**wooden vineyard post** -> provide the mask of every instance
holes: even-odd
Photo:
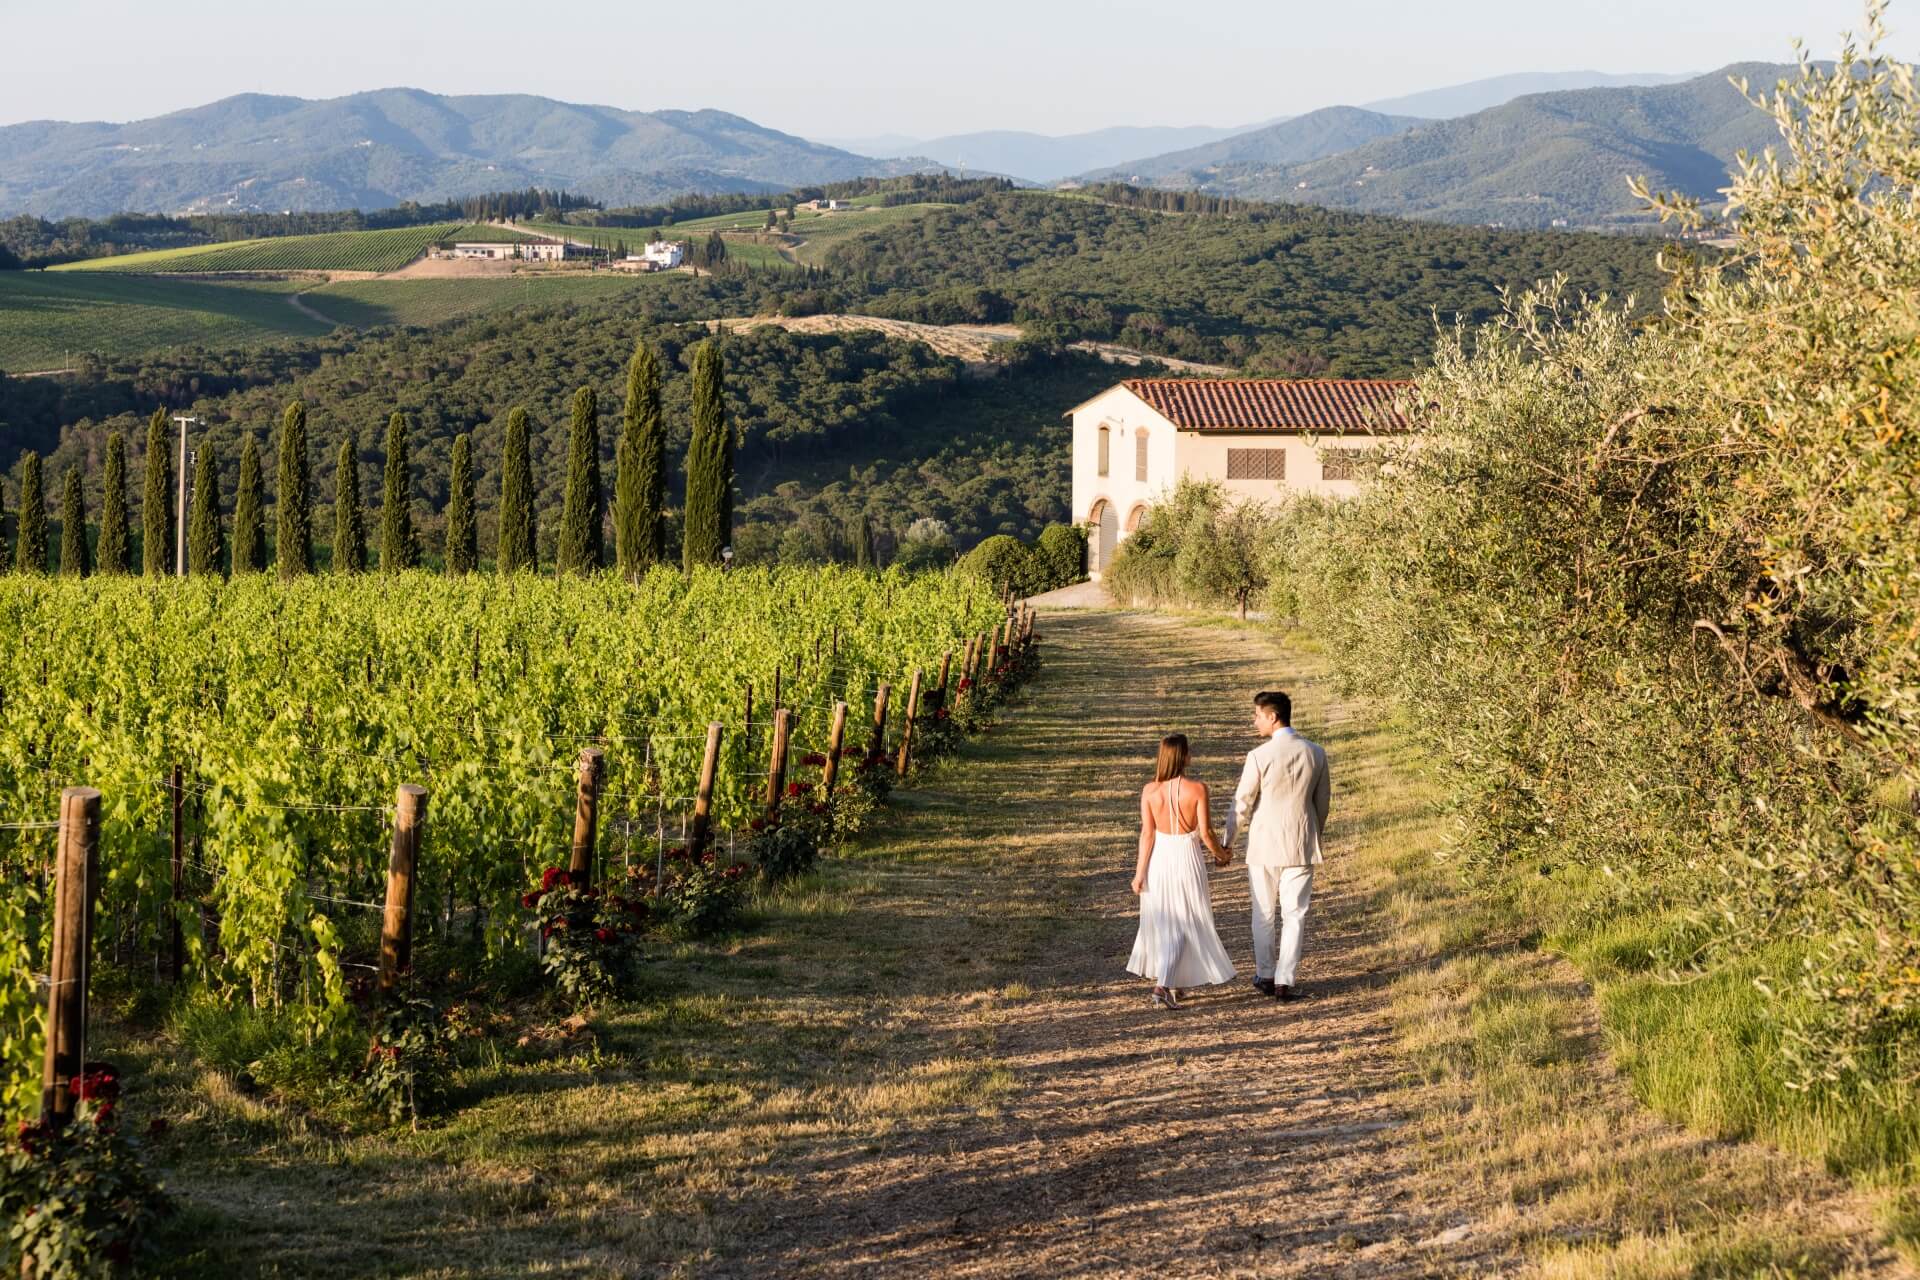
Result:
[[[569,868],[570,881],[577,887],[591,886],[594,871],[598,800],[602,788],[604,769],[604,752],[592,747],[582,750],[576,765],[577,790],[575,820]]]
[[[719,721],[709,722],[702,765],[695,800],[688,846],[690,854],[696,858],[704,851],[710,832],[712,795],[715,786],[723,728]]]
[[[171,822],[170,967],[171,980],[177,984],[184,978],[184,939],[179,917],[180,905],[184,898],[184,857],[185,853],[184,820],[185,802],[181,767],[177,764],[171,768],[169,780],[171,795]]]
[[[768,772],[766,802],[767,815],[770,820],[777,820],[784,792],[789,739],[793,714],[791,710],[783,708],[775,712],[773,737]]]
[[[866,754],[869,758],[883,756],[890,685],[883,681],[878,684],[875,699],[872,729]]]
[[[776,661],[773,674],[771,707],[776,711],[782,706],[782,665]]]
[[[977,639],[969,637],[966,644],[960,675],[962,680],[971,680],[974,675]]]
[[[945,704],[949,686],[950,670],[954,652],[949,648],[943,654],[941,663],[938,688],[942,696],[942,703]]]
[[[84,1046],[88,1007],[88,972],[91,949],[93,905],[97,892],[101,792],[91,788],[71,787],[62,792],[55,872],[55,904],[51,946],[41,1120],[60,1128],[71,1119],[75,1103],[69,1082],[84,1070]]]
[[[393,989],[399,977],[411,964],[412,901],[421,825],[424,819],[427,796],[426,788],[413,784],[403,784],[397,789],[394,828],[390,851],[388,880],[383,914],[378,985],[383,992]]]
[[[984,684],[986,675],[991,667],[991,658],[988,633],[984,631],[978,633],[976,651],[977,671],[975,676],[976,684]]]
[[[896,769],[899,776],[906,777],[910,766],[912,737],[915,721],[918,713],[923,674],[922,669],[916,668],[911,681],[909,695],[901,730]]]
[[[822,777],[823,801],[831,805],[839,768],[839,759],[844,741],[849,707],[844,700],[835,701]]]

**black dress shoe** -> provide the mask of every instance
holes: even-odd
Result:
[[[1260,979],[1256,978],[1252,984],[1254,989],[1259,994],[1271,998],[1276,995],[1276,988],[1273,981],[1269,979]]]
[[[1274,990],[1277,999],[1283,1002],[1288,1002],[1300,998],[1300,994],[1294,985],[1279,985]]]

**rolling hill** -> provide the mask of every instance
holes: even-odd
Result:
[[[28,212],[47,216],[103,216],[122,211],[322,210],[383,207],[528,186],[563,188],[614,203],[648,203],[691,191],[779,192],[799,185],[913,170],[912,161],[877,161],[781,133],[719,110],[634,112],[525,95],[448,96],[400,87],[323,100],[251,94],[128,124],[35,122],[0,127],[0,213]]]
[[[1531,95],[1471,115],[1423,124],[1306,162],[1226,161],[1199,171],[1162,156],[1137,163],[1144,179],[1166,186],[1193,187],[1217,194],[1257,199],[1283,199],[1359,211],[1460,222],[1482,222],[1524,227],[1617,225],[1645,218],[1626,187],[1628,175],[1645,175],[1654,187],[1714,199],[1738,150],[1759,151],[1777,139],[1773,123],[1728,83],[1733,76],[1768,85],[1789,70],[1775,64],[1738,64],[1710,74],[1670,85],[1598,88]]]
[[[1354,107],[1336,105],[1254,130],[1086,175],[1089,179],[1172,186],[1206,186],[1212,175],[1226,168],[1284,166],[1345,152],[1370,141],[1400,133],[1427,122],[1414,117],[1389,115]]]

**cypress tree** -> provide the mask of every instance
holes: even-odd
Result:
[[[696,349],[692,369],[692,435],[688,450],[683,554],[685,568],[720,563],[721,549],[731,541],[732,442],[730,425],[726,422],[722,387],[723,367],[716,343],[707,340]]]
[[[332,572],[361,574],[367,567],[364,514],[361,506],[357,433],[350,431],[341,446],[336,463],[335,523],[331,564]]]
[[[5,489],[4,483],[0,483],[0,573],[6,573],[12,569],[12,551],[6,528]]]
[[[42,576],[49,569],[49,537],[39,454],[29,450],[21,458],[20,488],[19,541],[17,556],[18,572]]]
[[[617,466],[615,532],[622,575],[634,579],[664,559],[665,425],[661,404],[661,370],[656,356],[643,340],[637,344],[629,365],[627,394]]]
[[[236,573],[264,572],[266,564],[262,470],[256,438],[251,431],[243,437],[234,515],[232,554],[232,570]]]
[[[310,479],[305,408],[302,402],[294,401],[287,406],[283,418],[277,463],[276,523],[276,547],[279,576],[284,579],[307,575],[313,572],[312,524]]]
[[[856,518],[853,531],[853,538],[856,567],[864,569],[875,568],[875,553],[871,523],[867,513],[863,510]]]
[[[78,468],[69,467],[64,475],[61,508],[62,529],[60,571],[63,576],[88,576],[92,571],[81,477]]]
[[[117,429],[107,436],[102,518],[97,554],[97,572],[110,575],[127,575],[131,567],[129,536],[125,438]]]
[[[409,490],[409,420],[403,412],[395,411],[390,418],[386,440],[382,509],[381,554],[380,565],[382,572],[393,572],[415,567],[419,560],[418,538],[411,517]]]
[[[197,576],[217,576],[224,572],[225,541],[222,523],[216,451],[211,441],[204,441],[197,453],[189,518],[188,567],[190,574]]]
[[[158,408],[150,416],[144,462],[143,507],[143,568],[147,577],[164,577],[173,572],[175,561],[174,538],[175,534],[174,483],[168,437],[169,420],[164,408]]]
[[[538,569],[534,517],[532,509],[533,488],[530,463],[528,418],[525,409],[516,407],[509,414],[504,443],[499,537],[496,561],[499,573]]]
[[[599,570],[604,562],[602,530],[604,506],[599,457],[597,396],[591,387],[580,387],[574,396],[569,434],[568,472],[563,507],[561,534],[556,566],[559,573],[586,574]]]
[[[474,483],[469,435],[463,433],[455,438],[450,462],[449,497],[445,522],[445,568],[450,575],[462,575],[476,570],[478,563],[477,534],[474,507]]]

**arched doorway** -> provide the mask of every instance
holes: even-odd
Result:
[[[1147,510],[1147,503],[1138,503],[1130,511],[1124,526],[1126,532],[1129,536],[1138,531]]]
[[[1090,579],[1099,580],[1110,567],[1117,545],[1119,530],[1117,512],[1111,503],[1103,499],[1095,502],[1089,513],[1088,566]]]

